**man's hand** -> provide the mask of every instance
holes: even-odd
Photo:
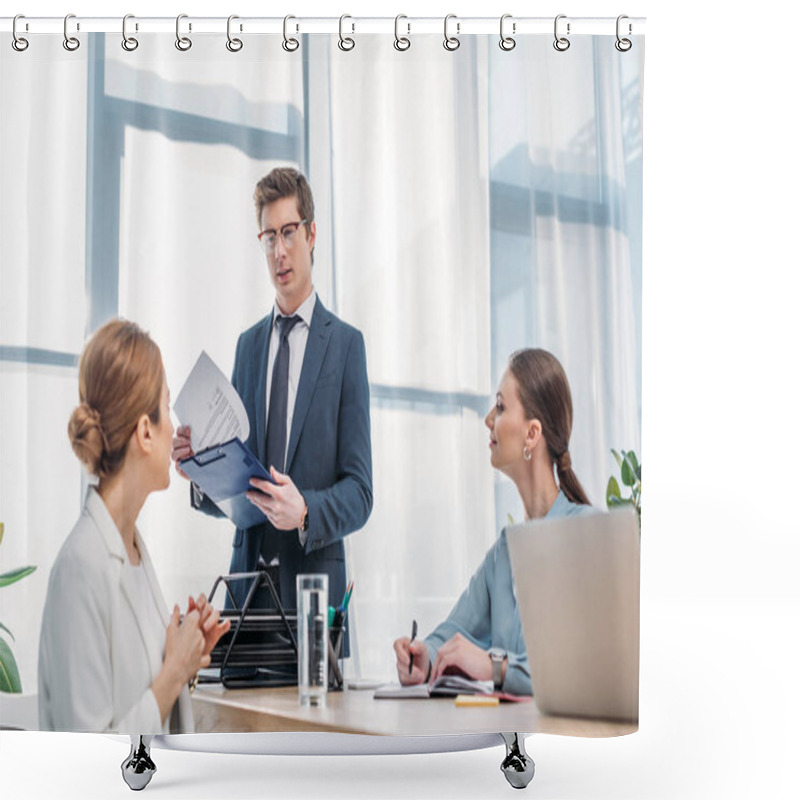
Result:
[[[451,639],[444,643],[438,651],[432,669],[430,679],[431,683],[447,672],[460,672],[475,680],[492,680],[492,663],[487,651],[474,644],[461,634],[457,633]]]
[[[193,456],[194,452],[191,445],[191,431],[190,426],[179,426],[176,431],[172,441],[172,447],[171,458],[175,463],[177,472],[188,481],[189,477],[178,465],[179,461]]]
[[[277,530],[295,530],[301,526],[306,506],[304,499],[290,477],[277,471],[274,467],[270,467],[270,473],[275,483],[255,478],[251,478],[250,484],[253,488],[247,492],[247,498],[262,511]]]

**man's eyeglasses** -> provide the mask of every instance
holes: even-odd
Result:
[[[284,245],[287,250],[291,250],[296,242],[296,235],[300,226],[308,223],[308,220],[304,220],[288,223],[282,226],[280,231],[270,229],[262,231],[258,234],[258,238],[265,252],[269,255],[274,252],[279,236],[283,241]]]

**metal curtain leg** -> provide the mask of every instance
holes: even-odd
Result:
[[[137,791],[144,789],[149,783],[156,770],[156,766],[150,756],[150,743],[153,737],[152,735],[131,735],[131,749],[129,755],[123,762],[121,766],[123,779],[132,790]]]
[[[524,739],[522,735],[517,733],[501,733],[505,742],[507,754],[500,767],[510,785],[514,788],[521,789],[525,788],[534,777],[535,765],[533,761],[527,754],[524,747]]]

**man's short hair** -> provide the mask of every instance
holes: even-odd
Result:
[[[309,225],[314,221],[314,204],[312,192],[308,182],[303,174],[291,167],[277,167],[258,182],[255,189],[254,196],[257,218],[257,224],[260,228],[263,209],[267,205],[280,199],[288,197],[295,197],[301,219],[306,219]]]

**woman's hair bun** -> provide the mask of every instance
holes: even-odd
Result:
[[[80,461],[86,465],[90,473],[99,476],[101,463],[107,450],[106,438],[103,430],[99,412],[83,402],[73,410],[68,427],[68,434],[73,450]]]

